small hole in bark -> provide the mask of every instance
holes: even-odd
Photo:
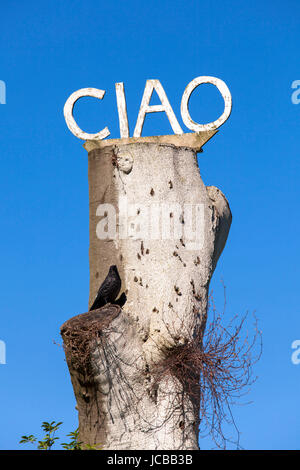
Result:
[[[113,154],[112,157],[112,162],[113,166],[117,167],[118,169],[118,164],[117,155]]]
[[[175,291],[178,296],[181,296],[182,294],[180,291],[179,287],[175,285],[174,287]]]
[[[155,193],[153,188],[151,188],[150,194],[152,197]]]

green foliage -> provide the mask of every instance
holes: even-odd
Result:
[[[33,443],[37,440],[36,439],[33,435],[29,435],[29,436],[24,435],[24,437],[23,435],[20,441],[20,443]]]
[[[39,440],[33,435],[28,435],[21,436],[20,444],[25,444],[29,443],[34,444],[37,442],[38,446],[37,447],[38,450],[51,450],[56,440],[60,438],[55,436],[56,431],[58,430],[62,423],[53,421],[51,422],[43,422],[41,426],[45,434],[43,438]],[[99,446],[85,445],[83,448],[81,442],[79,442],[79,432],[78,427],[75,431],[71,432],[66,436],[70,438],[70,441],[68,442],[61,443],[62,448],[65,450],[100,450]]]
[[[82,450],[81,447],[81,442],[78,441],[79,433],[78,427],[76,430],[67,434],[67,438],[68,437],[71,439],[69,443],[62,443],[61,446],[66,450]]]

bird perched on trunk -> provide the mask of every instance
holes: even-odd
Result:
[[[107,276],[101,285],[99,289],[96,297],[92,305],[89,310],[94,310],[99,308],[103,306],[108,303],[113,303],[116,299],[120,291],[121,287],[121,280],[116,265],[112,265],[109,269],[108,275]]]

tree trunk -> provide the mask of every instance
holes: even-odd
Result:
[[[111,304],[69,319],[61,329],[69,369],[79,412],[80,439],[84,444],[97,445],[105,449],[178,449],[183,450],[198,449],[199,401],[196,394],[187,389],[181,375],[165,372],[163,361],[198,337],[199,349],[206,323],[209,282],[226,241],[231,222],[230,208],[224,195],[216,187],[205,187],[200,176],[195,148],[158,142],[122,143],[111,145],[106,141],[105,145],[88,146],[90,214],[90,292],[89,305],[91,305],[111,265],[116,265],[122,280],[122,290],[128,299],[123,307]],[[195,390],[197,390],[197,371],[195,371]]]

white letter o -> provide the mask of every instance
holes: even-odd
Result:
[[[232,100],[230,92],[227,86],[224,81],[215,77],[205,76],[200,76],[191,81],[187,86],[183,94],[181,104],[181,113],[184,124],[190,129],[196,132],[206,131],[216,129],[222,125],[226,121],[230,115],[232,106]],[[215,121],[205,124],[206,125],[199,124],[193,121],[189,113],[188,106],[190,96],[194,89],[204,83],[208,83],[212,84],[216,86],[220,92],[224,100],[225,105],[223,114]]]

